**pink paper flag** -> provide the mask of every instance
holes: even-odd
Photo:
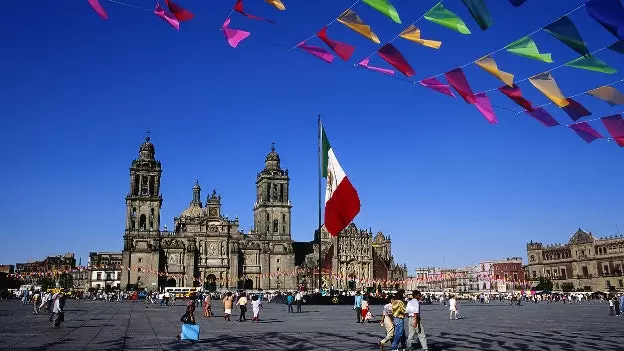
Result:
[[[328,63],[331,63],[335,57],[335,56],[326,50],[320,47],[307,45],[305,41],[303,41],[297,45],[297,47],[311,54]]]
[[[576,123],[569,126],[578,136],[588,143],[590,143],[597,139],[603,138],[603,136],[593,128],[586,122],[579,122],[581,123]]]
[[[88,0],[88,1],[91,6],[98,14],[102,19],[107,20],[108,18],[108,16],[105,10],[101,5],[99,2],[99,0]]]
[[[223,32],[228,42],[231,47],[236,48],[240,42],[249,36],[250,32],[245,31],[237,29],[228,28],[231,20],[230,18],[227,18],[225,22],[222,27]]]
[[[491,124],[497,124],[498,122],[496,115],[494,114],[492,106],[490,101],[486,94],[482,92],[474,95],[474,100],[473,104],[486,119]]]
[[[178,30],[180,30],[180,23],[178,19],[173,15],[169,13],[165,12],[165,10],[161,7],[159,3],[157,1],[156,7],[154,11],[154,13],[168,23],[174,28]]]
[[[450,85],[446,84],[444,84],[434,77],[430,77],[432,78],[427,78],[420,81],[419,83],[423,86],[430,88],[439,92],[450,96],[455,98],[455,96],[451,89],[450,90]]]
[[[317,33],[317,37],[320,39],[328,46],[341,58],[346,61],[350,59],[355,49],[355,47],[348,44],[330,39],[327,35],[327,26],[325,26]]]
[[[620,114],[609,116],[601,118],[602,121],[606,128],[609,133],[617,143],[619,146],[624,147],[624,120]]]
[[[400,72],[409,77],[413,76],[415,73],[414,69],[412,68],[403,56],[398,49],[396,49],[392,44],[388,43],[381,48],[377,51],[378,55],[386,61]]]
[[[467,80],[461,68],[457,68],[445,73],[446,81],[454,88],[465,101],[465,102],[470,104],[474,103],[476,97],[467,81]]]
[[[358,63],[358,65],[359,65],[373,71],[381,72],[381,73],[389,75],[394,75],[396,71],[389,69],[382,68],[380,67],[370,66],[369,63],[369,59],[367,58]]]

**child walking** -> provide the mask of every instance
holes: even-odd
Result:
[[[257,294],[252,297],[252,305],[253,317],[252,321],[256,320],[256,323],[259,323],[259,313],[261,306],[262,308],[261,302],[258,298]]]

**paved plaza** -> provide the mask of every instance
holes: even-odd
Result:
[[[384,329],[377,323],[359,325],[355,323],[355,313],[351,306],[305,306],[302,314],[288,314],[286,305],[265,302],[260,323],[238,322],[238,313],[233,314],[231,323],[223,321],[220,303],[217,302],[216,317],[205,319],[199,309],[195,312],[201,328],[200,341],[195,343],[176,340],[180,324],[179,319],[184,311],[184,305],[159,307],[155,304],[146,309],[143,303],[90,301],[68,301],[66,308],[66,322],[58,329],[53,329],[47,314],[32,315],[32,305],[24,306],[18,301],[0,301],[0,349],[101,350],[345,350],[378,350],[376,343],[384,336]],[[624,350],[624,337],[622,333],[624,317],[609,317],[607,304],[529,304],[522,306],[511,306],[503,304],[465,304],[460,304],[460,320],[449,321],[447,308],[439,305],[424,305],[422,309],[424,327],[428,335],[430,350]],[[379,314],[382,306],[373,306],[373,312]]]

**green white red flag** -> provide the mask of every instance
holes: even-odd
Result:
[[[328,140],[323,126],[321,124],[321,142],[322,176],[327,179],[325,202],[325,226],[327,230],[332,236],[336,236],[351,223],[360,210],[360,201],[356,190],[350,182],[341,166],[340,165]]]

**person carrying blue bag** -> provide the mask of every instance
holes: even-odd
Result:
[[[194,315],[195,309],[195,305],[192,300],[189,300],[187,304],[186,310],[184,314],[180,320],[182,322],[181,333],[177,338],[183,340],[187,340],[198,341],[199,338],[200,326],[196,324]]]

